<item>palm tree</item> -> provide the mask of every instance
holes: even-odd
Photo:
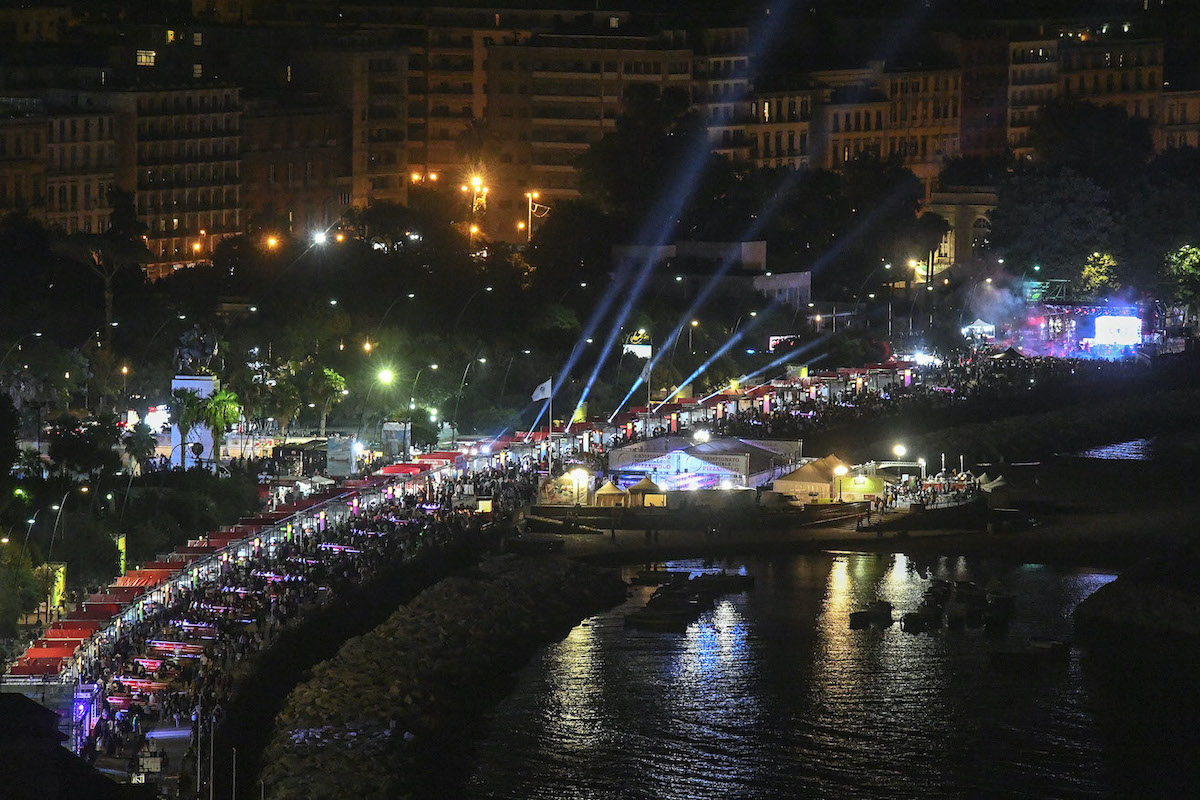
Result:
[[[242,409],[237,394],[227,389],[221,389],[204,400],[201,405],[199,412],[199,420],[211,431],[213,440],[213,462],[219,461],[221,450],[226,428],[240,420]]]
[[[157,440],[154,434],[145,422],[139,422],[124,436],[123,445],[126,454],[144,471],[154,455],[157,445]]]
[[[171,418],[180,432],[181,466],[186,468],[186,444],[188,436],[201,420],[200,413],[202,401],[197,391],[193,389],[174,389],[167,403]]]
[[[310,390],[315,400],[322,403],[319,436],[325,437],[327,419],[331,406],[342,399],[346,386],[345,378],[334,370],[326,367],[319,370],[314,369],[309,376]]]

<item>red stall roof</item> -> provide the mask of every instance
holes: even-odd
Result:
[[[429,464],[411,463],[399,463],[383,466],[382,473],[386,475],[408,475],[420,473],[429,469]]]
[[[95,633],[95,629],[83,627],[48,629],[45,631],[44,638],[50,640],[74,640],[79,641],[89,639]]]
[[[94,620],[79,620],[65,619],[53,623],[48,627],[47,632],[58,630],[86,630],[89,636],[93,634],[104,626],[102,621]]]

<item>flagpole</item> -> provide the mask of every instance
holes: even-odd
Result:
[[[553,452],[553,385],[551,385],[550,394],[548,401],[548,466],[552,458]]]

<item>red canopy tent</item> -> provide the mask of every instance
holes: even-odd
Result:
[[[388,475],[413,475],[427,470],[430,468],[428,464],[410,463],[398,463],[383,467],[382,473]]]

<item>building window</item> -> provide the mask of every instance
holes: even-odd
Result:
[[[176,42],[176,34],[174,30],[167,30],[166,32],[165,41],[168,44]]]
[[[136,50],[136,66],[154,66],[156,58],[156,51],[150,50]]]
[[[198,47],[202,46],[203,40],[203,33],[197,32],[193,33],[192,42],[194,46]]]
[[[200,79],[202,76],[202,65],[197,63],[192,65],[192,73],[194,79]]]

